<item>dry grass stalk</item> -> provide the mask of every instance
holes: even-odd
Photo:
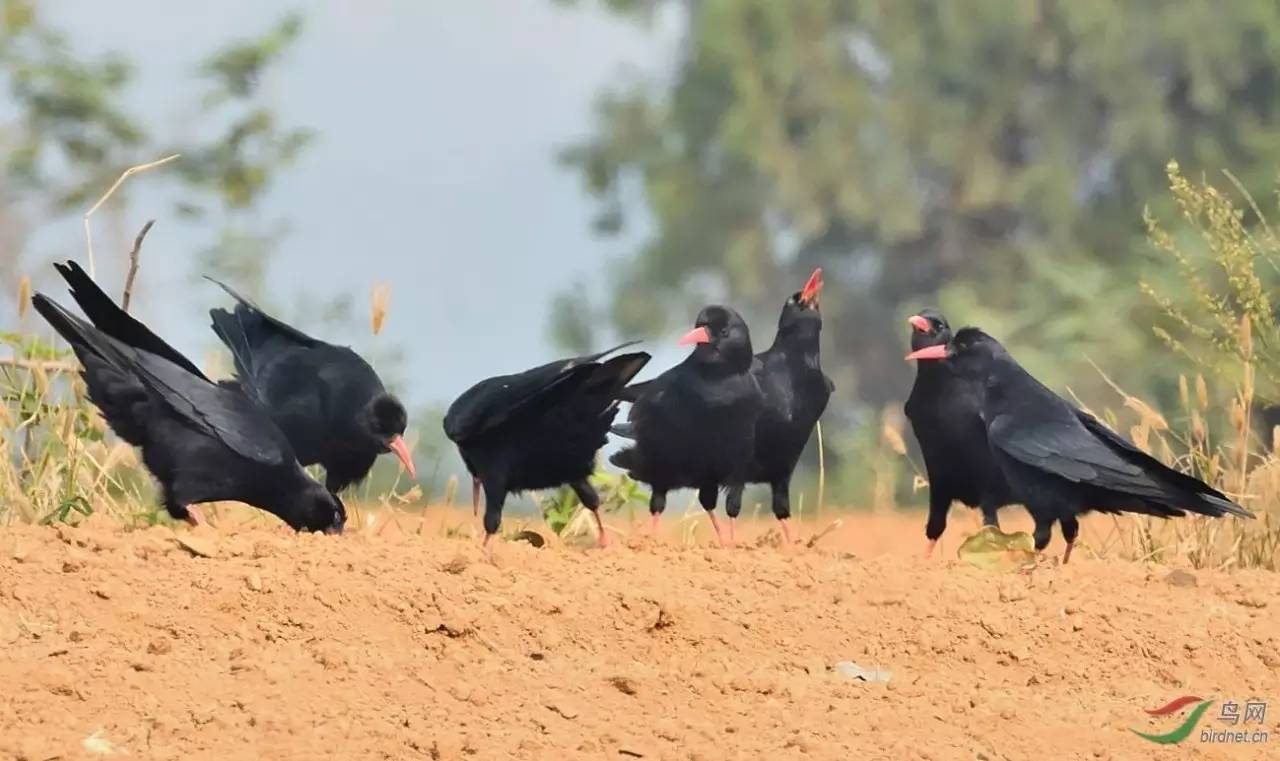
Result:
[[[181,154],[173,154],[161,159],[127,168],[98,200],[84,215],[83,220],[90,277],[96,279],[96,269],[91,228],[91,216],[122,186],[125,181],[136,174],[142,173],[165,165],[179,158]]]
[[[154,218],[146,222],[137,235],[129,255],[129,266],[123,290],[121,308],[127,313],[131,303],[134,283],[139,269],[141,248],[143,241],[155,223]]]

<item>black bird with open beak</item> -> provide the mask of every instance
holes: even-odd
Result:
[[[614,454],[609,461],[653,488],[650,501],[651,529],[655,532],[670,489],[697,488],[701,506],[707,511],[722,547],[730,543],[714,513],[720,488],[741,486],[752,454],[756,423],[765,400],[751,368],[754,360],[748,327],[738,312],[723,306],[707,306],[698,315],[694,327],[677,342],[695,347],[685,360],[652,380],[625,388],[619,397],[633,403],[628,416],[630,425],[621,427],[620,432],[636,440],[632,446]]]
[[[598,512],[600,498],[588,479],[595,469],[597,451],[607,442],[607,434],[618,409],[617,395],[648,361],[651,355],[641,352],[623,354],[602,362],[603,357],[633,344],[626,344],[592,355],[559,360],[519,373],[488,378],[472,386],[451,404],[443,421],[445,434],[455,443],[473,479],[473,510],[478,502],[478,491],[485,489],[484,544],[499,530],[504,501],[509,493],[570,485],[596,522],[599,547],[607,546],[607,534]]]
[[[816,268],[800,291],[793,294],[782,308],[774,341],[771,347],[757,356],[752,372],[764,395],[764,403],[755,430],[753,452],[745,476],[746,483],[767,483],[771,486],[772,509],[787,544],[794,542],[789,523],[790,513],[789,488],[793,472],[818,420],[824,411],[835,386],[821,369],[819,341],[822,327],[819,299],[823,284],[821,268]],[[743,486],[731,486],[726,493],[726,512],[730,519],[730,541],[734,539],[734,526],[741,509]]]
[[[1093,510],[1109,513],[1130,512],[1168,518],[1191,512],[1216,518],[1229,514],[1252,519],[1252,514],[1203,481],[1166,466],[1088,414],[1078,410],[1031,376],[995,339],[975,327],[957,331],[948,345],[927,346],[910,353],[908,360],[948,364],[958,376],[980,392],[980,414],[986,428],[990,451],[1006,478],[1014,498],[1025,505],[1033,518],[1036,549],[1042,551],[1049,543],[1053,522],[1058,522],[1067,545],[1062,562],[1068,561],[1079,530],[1078,515]]]
[[[981,419],[981,390],[958,376],[947,362],[918,362],[916,377],[904,409],[921,449],[929,484],[929,509],[925,531],[928,542],[925,557],[931,556],[938,541],[946,529],[948,512],[954,500],[973,508],[981,508],[984,525],[998,526],[997,509],[1014,502],[1005,479],[988,446],[986,428]],[[913,352],[932,351],[943,356],[953,333],[947,321],[936,309],[925,309],[907,319],[912,329],[910,344]]]
[[[245,393],[263,406],[289,439],[303,465],[321,464],[325,469],[327,488],[336,493],[364,479],[381,453],[394,453],[412,479],[417,477],[412,456],[403,438],[408,416],[402,403],[386,390],[375,370],[350,348],[318,340],[269,315],[229,287],[209,278],[238,302],[233,311],[211,309],[212,329],[233,354],[237,379]]]
[[[303,472],[286,437],[259,406],[234,387],[214,384],[197,371],[187,360],[135,320],[120,332],[133,332],[145,346],[131,345],[80,319],[43,294],[35,294],[33,306],[71,346],[83,366],[82,374],[90,397],[114,432],[127,442],[140,448],[143,462],[159,484],[167,512],[176,519],[198,524],[194,504],[228,500],[243,502],[276,515],[295,530],[341,532],[347,515],[339,498]],[[77,300],[92,298],[90,289],[82,284]]]

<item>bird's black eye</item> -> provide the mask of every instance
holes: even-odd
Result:
[[[719,335],[723,338],[728,337],[729,333],[728,327],[724,327],[719,331]]]

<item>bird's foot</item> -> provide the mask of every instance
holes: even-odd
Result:
[[[939,540],[933,539],[928,541],[927,547],[924,555],[924,559],[929,560],[932,556]]]
[[[780,518],[778,521],[780,530],[784,540],[784,545],[789,545],[794,544],[796,540],[791,531],[788,518]]]
[[[1072,553],[1074,542],[1067,542],[1066,547],[1062,559],[1062,564],[1065,565],[1069,562],[1069,559]]]
[[[479,517],[479,504],[481,488],[481,482],[477,479],[473,478],[472,500],[473,506],[473,517]]]
[[[606,530],[598,511],[592,511],[592,515],[596,524],[597,530],[597,546],[601,549],[609,547],[609,542]]]
[[[651,513],[651,517],[649,529],[649,534],[650,538],[656,538],[658,531],[661,514],[659,513]]]
[[[1036,550],[1034,561],[1018,570],[1021,575],[1029,575],[1035,571],[1054,566],[1058,564],[1058,560],[1045,554],[1043,550]]]
[[[187,514],[185,520],[191,527],[198,527],[202,525],[208,525],[208,521],[197,507],[193,506],[187,506],[186,510]]]

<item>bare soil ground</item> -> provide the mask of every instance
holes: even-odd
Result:
[[[729,551],[707,547],[705,526],[687,543],[674,516],[662,540],[623,539],[607,551],[503,542],[487,561],[473,538],[446,536],[470,515],[436,510],[420,532],[418,519],[338,537],[289,535],[264,527],[126,532],[96,521],[79,528],[8,528],[0,533],[0,759],[344,759],[1192,759],[1280,757],[1280,576],[1263,572],[1197,571],[1173,584],[1167,567],[1078,555],[1071,564],[1014,576],[986,573],[954,561],[954,547],[973,522],[957,513],[944,558],[925,562],[919,516],[853,516],[813,548],[746,545]],[[1154,746],[1129,731],[1168,732],[1182,717],[1148,718],[1144,712],[1185,694],[1225,700],[1268,699],[1268,746],[1215,746],[1192,737],[1178,746]],[[831,670],[842,659],[891,670],[887,685],[849,681]],[[741,532],[749,539],[769,528],[764,521]],[[1201,724],[1219,726],[1215,707]],[[1099,542],[1106,525],[1090,528]]]

